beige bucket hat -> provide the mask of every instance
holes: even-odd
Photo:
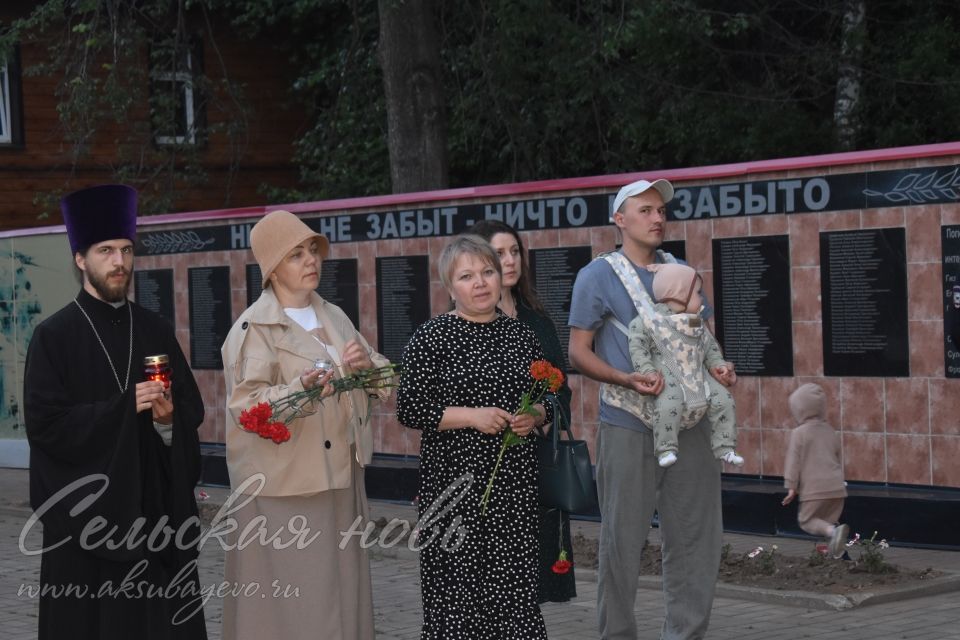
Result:
[[[329,252],[329,242],[327,238],[307,226],[299,217],[288,211],[276,210],[268,214],[253,226],[250,235],[251,248],[262,272],[262,288],[269,286],[269,278],[285,255],[292,249],[306,240],[317,237],[321,258],[325,260]]]

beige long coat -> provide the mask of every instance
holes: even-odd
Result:
[[[316,412],[290,422],[291,439],[279,445],[242,430],[238,421],[240,412],[260,402],[268,402],[303,389],[298,376],[320,356],[339,364],[314,337],[285,315],[271,288],[238,318],[222,349],[227,395],[227,460],[231,483],[235,491],[251,476],[262,473],[266,481],[262,489],[250,484],[243,493],[253,494],[243,507],[229,514],[238,528],[228,535],[223,579],[232,589],[246,584],[256,592],[228,592],[223,601],[223,637],[233,640],[300,639],[365,640],[375,637],[368,554],[355,537],[341,549],[341,532],[349,530],[359,519],[369,521],[362,467],[372,459],[372,436],[368,421],[368,398],[362,390],[327,398],[315,407]],[[342,355],[346,342],[355,338],[369,351],[375,367],[388,364],[387,360],[373,351],[339,308],[312,294],[311,303],[324,330],[326,342]],[[291,526],[297,521],[307,527],[313,540],[303,548],[295,545],[278,548],[265,541],[242,546],[237,532],[252,529],[266,535],[279,530],[281,543],[292,541]],[[377,395],[385,398],[390,389],[383,389]]]
[[[291,440],[279,445],[242,430],[239,421],[240,412],[260,402],[274,401],[290,393],[303,390],[299,376],[318,358],[331,356],[315,338],[287,316],[271,288],[267,288],[256,302],[241,315],[231,329],[222,348],[227,399],[226,434],[227,462],[231,485],[235,489],[255,473],[264,473],[266,482],[259,496],[294,496],[350,487],[352,480],[351,449],[361,467],[369,464],[373,451],[373,436],[368,422],[369,400],[365,391],[357,390],[326,399],[316,413],[290,423]],[[331,345],[342,355],[346,342],[355,339],[367,349],[375,367],[389,365],[388,359],[373,350],[340,308],[311,293],[311,303]],[[384,400],[391,389],[381,389],[377,395]],[[343,372],[340,361],[335,360],[340,376]],[[331,405],[337,405],[338,412],[330,412]]]

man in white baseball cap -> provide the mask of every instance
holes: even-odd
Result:
[[[636,181],[622,187],[613,201],[611,219],[623,236],[619,251],[596,258],[578,273],[571,300],[569,354],[571,364],[582,374],[601,383],[597,453],[597,484],[601,516],[598,586],[598,622],[601,639],[634,640],[636,636],[634,608],[642,551],[654,511],[659,513],[660,534],[664,542],[663,579],[666,607],[662,638],[689,640],[704,637],[709,621],[719,563],[722,532],[720,468],[710,448],[710,426],[705,420],[677,434],[683,454],[672,467],[658,466],[652,432],[642,420],[622,407],[633,407],[664,390],[660,373],[641,374],[633,371],[626,334],[616,327],[626,327],[639,313],[627,286],[640,298],[645,294],[652,298],[652,273],[644,267],[655,262],[673,261],[672,256],[657,251],[664,239],[667,203],[673,198],[674,189],[666,179]],[[705,301],[704,318],[713,312]],[[729,385],[736,380],[732,377],[722,383]]]
[[[642,194],[652,188],[656,190],[660,195],[664,204],[672,200],[674,193],[674,189],[671,183],[664,179],[658,179],[651,182],[642,179],[623,186],[619,191],[615,198],[612,206],[610,220],[613,221],[613,214],[619,210],[623,204],[628,198]]]

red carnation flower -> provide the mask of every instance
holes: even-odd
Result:
[[[529,371],[533,381],[530,389],[522,394],[520,405],[513,414],[517,416],[529,415],[540,418],[540,412],[533,407],[542,400],[547,391],[554,393],[560,388],[564,379],[564,373],[545,360],[535,360],[530,364]],[[492,473],[486,486],[481,502],[482,506],[481,515],[485,515],[486,508],[491,494],[494,480],[505,451],[510,446],[526,443],[528,439],[517,435],[508,427],[504,434],[499,453]]]
[[[317,386],[310,389],[294,392],[270,403],[262,402],[240,412],[239,423],[244,430],[279,444],[291,440],[291,432],[287,425],[303,413],[304,406],[309,402],[322,401],[319,397],[324,386]],[[350,375],[335,379],[330,383],[337,393],[359,389],[370,391],[396,386],[397,365],[388,364],[382,367],[358,371]]]
[[[567,554],[565,550],[561,550],[557,561],[551,567],[552,572],[558,574],[566,574],[571,570],[573,563],[567,559]]]

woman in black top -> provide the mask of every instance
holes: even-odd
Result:
[[[484,220],[475,224],[469,231],[486,239],[499,257],[502,271],[502,283],[499,307],[504,314],[521,320],[533,329],[540,341],[546,359],[554,366],[563,371],[567,370],[564,354],[555,326],[546,313],[531,284],[526,253],[518,233],[513,227],[496,220]],[[569,514],[558,509],[541,507],[539,523],[539,579],[538,602],[562,602],[576,596],[575,576],[572,566],[568,573],[558,574],[552,570],[562,548],[566,551],[568,560],[573,561],[570,528]],[[572,392],[565,379],[557,397],[563,420],[569,420]]]

